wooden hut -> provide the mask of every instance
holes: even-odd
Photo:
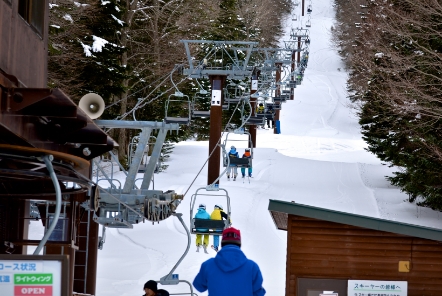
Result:
[[[278,229],[287,231],[286,296],[318,296],[328,291],[340,296],[355,296],[352,286],[356,280],[361,282],[370,281],[374,283],[386,281],[406,283],[407,289],[398,294],[387,290],[383,292],[363,291],[356,296],[393,295],[426,296],[442,295],[442,230],[336,211],[284,201],[270,200],[269,209],[272,219]]]
[[[22,0],[0,0],[0,256],[26,256],[27,260],[34,260],[36,256],[28,256],[27,246],[38,246],[43,239],[30,239],[28,235],[29,219],[39,219],[47,229],[53,218],[58,197],[63,203],[62,212],[55,229],[44,246],[44,254],[62,256],[69,259],[68,274],[68,285],[63,285],[70,295],[74,292],[95,294],[98,236],[98,225],[93,220],[93,212],[83,205],[96,198],[91,175],[91,160],[118,145],[105,133],[60,89],[47,89],[48,15],[48,1]],[[11,275],[4,275],[0,278],[2,295]]]

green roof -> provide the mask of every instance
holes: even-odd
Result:
[[[276,200],[270,200],[268,209],[274,218],[272,212],[276,212],[300,216],[338,223],[351,225],[364,228],[388,232],[422,238],[438,241],[442,241],[442,229],[431,228],[410,224],[388,220],[348,213],[327,209],[289,202]]]

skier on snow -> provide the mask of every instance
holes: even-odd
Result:
[[[215,258],[212,258],[202,263],[200,270],[193,282],[194,287],[200,292],[208,291],[209,296],[263,296],[266,292],[262,286],[263,278],[258,265],[253,261],[247,258],[240,248],[241,244],[241,238],[240,231],[232,227],[224,230],[221,244],[222,248],[217,254]]]

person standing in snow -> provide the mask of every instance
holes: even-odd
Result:
[[[228,215],[223,211],[223,207],[219,205],[215,205],[214,208],[214,209],[210,216],[212,220],[222,220],[222,219],[226,220],[228,219]],[[213,249],[218,252],[219,246],[219,239],[220,235],[213,235]]]
[[[245,152],[242,157],[243,158],[251,158],[251,155],[250,148],[246,148],[245,151]],[[248,176],[251,177],[252,177],[252,168],[250,165],[248,168]],[[241,167],[242,178],[245,178],[245,167]]]
[[[200,292],[205,292],[207,289],[210,296],[260,296],[265,295],[266,291],[262,286],[263,278],[260,270],[257,264],[253,261],[247,258],[240,248],[241,244],[241,235],[239,230],[231,227],[224,230],[222,236],[221,249],[217,254],[215,258],[212,258],[202,263],[200,270],[193,282],[194,287]]]
[[[197,248],[196,252],[199,252],[200,247],[203,246],[204,252],[207,253],[207,248],[209,241],[209,234],[203,234],[205,235],[200,234],[196,234],[196,244]],[[210,215],[206,212],[206,208],[205,204],[200,204],[198,210],[198,211],[195,215],[194,219],[211,219]],[[195,229],[198,231],[204,232],[208,231],[208,229]]]
[[[239,158],[239,155],[237,151],[235,146],[231,146],[231,150],[229,151],[228,155],[230,162],[230,164],[227,169],[227,177],[229,181],[230,179],[230,174],[233,167],[233,180],[236,181],[237,173],[237,166],[236,164],[232,164],[232,159]]]

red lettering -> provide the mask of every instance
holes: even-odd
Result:
[[[34,295],[49,296],[53,296],[53,287],[51,286],[41,286],[43,285],[33,286],[24,285],[20,286],[14,286],[14,296],[21,296]]]

